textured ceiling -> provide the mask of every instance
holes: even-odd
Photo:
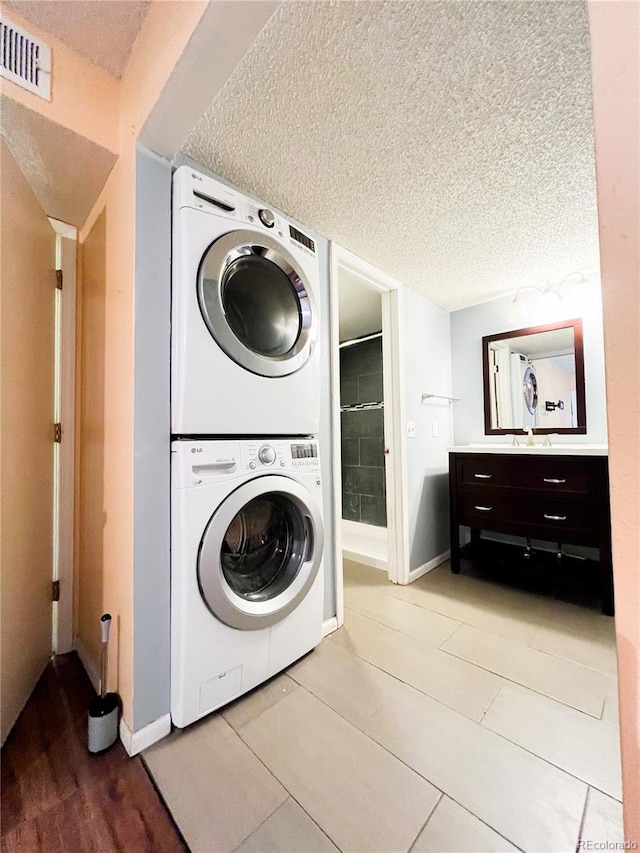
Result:
[[[295,217],[452,311],[548,278],[556,281],[574,270],[597,264],[598,254],[587,11],[584,2],[486,2],[482,0],[467,2],[283,2],[182,147],[206,166]]]
[[[565,328],[524,336],[516,336],[503,341],[500,343],[510,343],[512,351],[531,356],[538,356],[548,353],[560,353],[574,351],[574,328]]]
[[[14,9],[26,20],[45,32],[52,35],[93,63],[119,79],[122,74],[128,57],[150,3],[149,0],[54,0],[3,0],[3,6],[10,10]]]
[[[35,112],[3,95],[0,99],[0,131],[46,215],[79,227],[83,225],[117,159],[114,153]]]

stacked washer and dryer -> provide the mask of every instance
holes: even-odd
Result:
[[[184,166],[175,171],[173,181],[172,373],[171,717],[175,725],[182,728],[257,686],[315,647],[321,641],[324,599],[322,493],[317,434],[320,414],[319,275],[315,242],[289,221],[216,180]]]

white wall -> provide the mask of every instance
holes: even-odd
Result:
[[[170,400],[169,390],[170,360],[171,248],[171,164],[138,145],[136,152],[136,214],[134,368],[134,558],[133,584],[134,636],[133,661],[134,686],[131,730],[136,732],[169,712],[170,676]]]
[[[461,399],[453,405],[454,421],[454,444],[459,445],[482,442],[499,442],[508,440],[499,436],[486,436],[484,430],[484,408],[482,362],[482,337],[521,327],[522,323],[509,323],[507,319],[511,296],[476,305],[450,314],[451,336],[453,395]],[[604,349],[600,292],[594,283],[592,298],[586,307],[583,318],[587,431],[586,435],[573,435],[553,436],[553,444],[570,443],[607,443],[604,365]]]
[[[406,438],[407,448],[410,566],[413,571],[449,549],[448,505],[448,448],[453,442],[451,405],[444,401],[421,401],[422,392],[446,395],[451,395],[451,354],[449,313],[412,291],[405,290],[403,311],[405,350],[405,374],[404,385],[407,422],[415,422],[415,438]],[[434,424],[438,434],[434,437]]]

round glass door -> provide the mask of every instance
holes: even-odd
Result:
[[[237,258],[227,266],[222,276],[221,296],[224,313],[231,329],[244,346],[258,355],[272,358],[284,356],[294,348],[299,339],[301,322],[299,299],[291,281],[279,266],[267,259],[253,254]]]
[[[306,278],[293,257],[269,236],[247,231],[237,231],[219,238],[208,249],[201,262],[198,279],[198,297],[201,313],[207,328],[221,348],[238,364],[256,374],[269,377],[289,375],[302,367],[310,355],[317,336],[314,321],[313,298]]]
[[[295,579],[302,565],[307,545],[307,532],[305,521],[295,505],[287,497],[271,494],[252,499],[234,516],[224,536],[221,551],[221,567],[224,578],[233,592],[249,601],[267,601],[283,593]]]
[[[204,601],[215,616],[230,626],[244,629],[258,628],[273,624],[292,611],[307,593],[317,574],[321,562],[323,535],[319,512],[306,489],[298,483],[285,477],[275,475],[256,478],[241,486],[227,498],[210,519],[200,544],[198,563],[198,578]]]
[[[523,393],[526,409],[531,414],[535,414],[538,404],[538,396],[537,381],[535,373],[532,367],[528,366],[525,370],[523,384]]]

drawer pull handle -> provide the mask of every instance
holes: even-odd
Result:
[[[564,521],[567,519],[567,515],[563,516],[544,514],[544,518],[548,520],[559,521]]]
[[[562,484],[566,483],[566,478],[564,479],[552,478],[545,478],[542,480],[546,483],[555,484]]]
[[[492,507],[488,506],[481,506],[475,505],[475,509],[479,511],[488,512],[492,510]]]
[[[493,476],[490,474],[477,473],[473,475],[475,476],[473,477],[480,479],[489,479]]]

